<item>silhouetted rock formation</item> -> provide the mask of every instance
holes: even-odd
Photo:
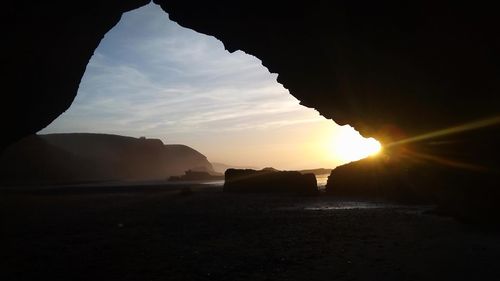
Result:
[[[326,186],[326,192],[331,195],[340,196],[387,199],[402,202],[436,204],[440,213],[447,214],[466,221],[500,225],[500,210],[497,205],[500,195],[498,184],[494,179],[499,177],[491,171],[477,171],[463,168],[459,169],[437,163],[421,162],[418,158],[412,159],[405,158],[387,157],[381,156],[379,157],[370,157],[343,165],[332,170]]]
[[[222,180],[224,179],[224,175],[215,173],[213,174],[203,171],[197,171],[187,170],[184,175],[180,176],[171,176],[168,181],[205,181]]]
[[[279,171],[272,168],[267,168],[262,170],[242,169],[228,169],[225,173],[225,181],[223,190],[226,192],[259,193],[264,192],[277,192],[300,193],[310,194],[318,191],[316,180],[314,174],[302,174],[296,171]]]
[[[105,178],[105,173],[92,161],[77,156],[56,146],[49,143],[44,139],[38,136],[31,136],[25,138],[14,144],[0,154],[0,184],[37,184],[56,183],[73,182],[85,180],[93,180]]]
[[[416,200],[421,194],[422,190],[416,190],[414,187],[415,182],[410,181],[408,173],[408,167],[401,163],[396,163],[382,158],[384,157],[369,157],[364,159],[339,166],[332,170],[327,183],[325,191],[330,194],[340,196],[374,197],[379,198],[402,200]]]
[[[170,176],[181,175],[188,169],[213,172],[212,167],[204,155],[187,146],[181,145],[164,145],[160,139],[150,139],[101,134],[53,134],[28,137],[10,147],[0,156],[0,179],[4,182],[17,182],[21,183],[42,181],[42,182],[114,180],[164,180]]]

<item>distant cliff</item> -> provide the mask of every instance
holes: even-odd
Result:
[[[171,176],[182,175],[187,170],[213,172],[212,166],[204,155],[186,145],[166,145],[159,139],[136,138],[116,135],[79,133],[72,134],[55,134],[30,136],[11,146],[0,157],[0,181],[6,183],[69,182],[111,180],[148,180],[165,179]]]

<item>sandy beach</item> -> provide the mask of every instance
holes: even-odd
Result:
[[[352,199],[340,199],[329,196],[300,196],[273,194],[226,194],[217,186],[192,185],[187,193],[187,185],[172,186],[140,186],[93,188],[48,188],[2,189],[0,193],[1,239],[0,280],[292,280],[480,280],[496,278],[500,275],[500,237],[497,232],[482,230],[458,222],[451,218],[427,214],[432,206],[401,205]]]

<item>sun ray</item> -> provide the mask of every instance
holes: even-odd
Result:
[[[460,161],[452,159],[448,159],[443,157],[409,150],[405,150],[404,155],[406,157],[408,157],[414,160],[421,160],[421,162],[432,162],[438,164],[455,168],[479,171],[485,172],[489,170],[485,167],[478,165],[467,163]]]
[[[473,130],[498,124],[500,124],[500,116],[496,116],[491,118],[479,120],[456,126],[443,129],[428,133],[417,136],[412,137],[397,141],[385,145],[386,149],[387,148],[404,144],[421,141],[423,140],[430,139],[447,135],[451,135],[466,131]]]

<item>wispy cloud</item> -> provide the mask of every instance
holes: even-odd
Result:
[[[115,133],[136,136],[159,136],[170,142],[181,142],[208,150],[203,152],[218,158],[216,147],[207,147],[207,143],[214,143],[223,132],[225,138],[238,142],[247,137],[249,131],[257,131],[264,141],[267,134],[273,134],[281,127],[293,126],[299,135],[302,127],[321,123],[335,125],[318,115],[316,111],[304,107],[277,82],[275,74],[270,74],[258,59],[240,51],[230,54],[224,48],[221,42],[213,38],[181,27],[168,19],[168,15],[153,4],[125,14],[119,24],[106,35],[91,60],[80,85],[78,94],[71,108],[41,133],[78,131]]]

